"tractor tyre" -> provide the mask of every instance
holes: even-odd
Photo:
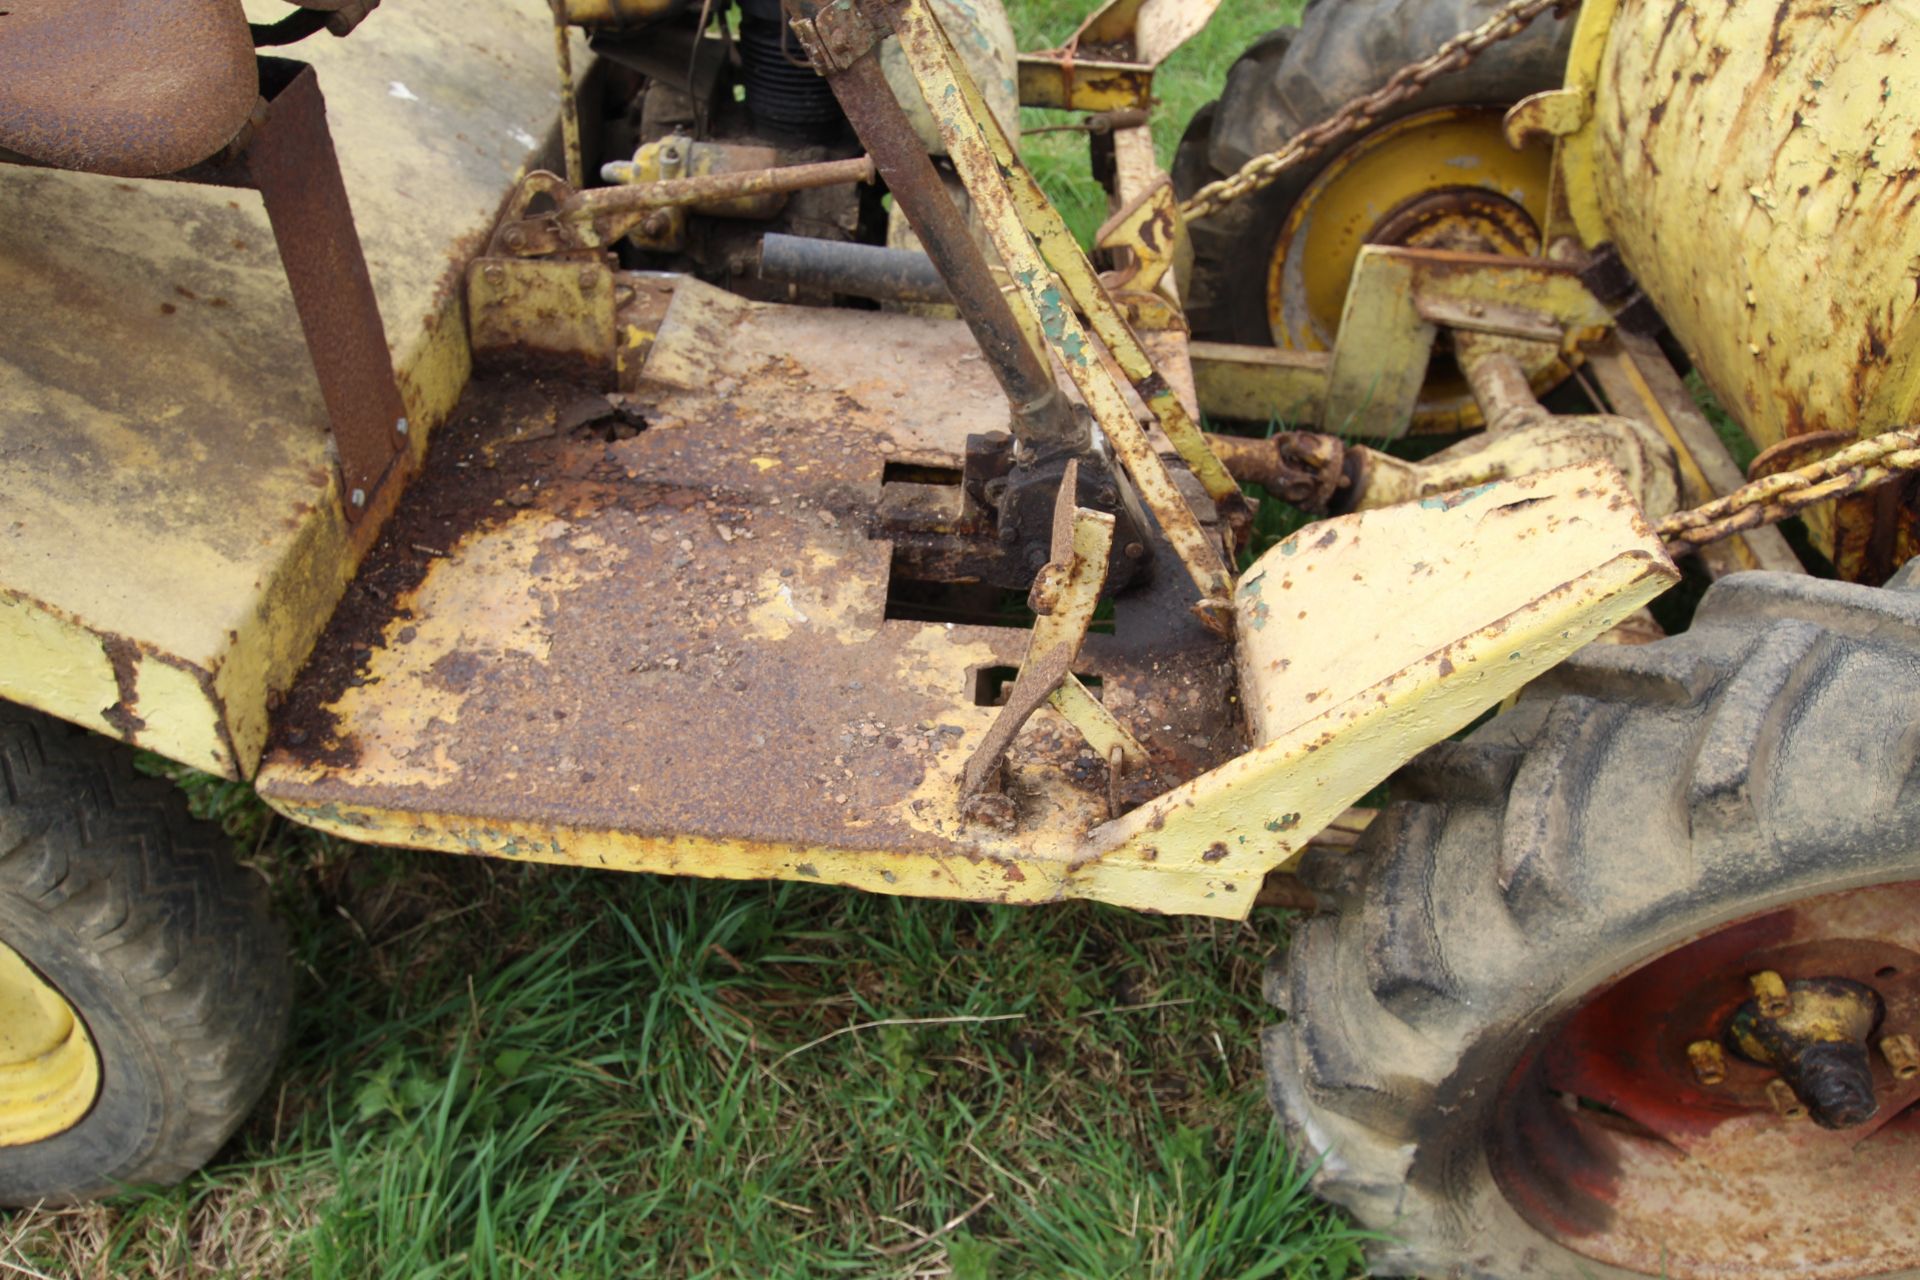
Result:
[[[1369,1259],[1378,1274],[1462,1277],[1768,1277],[1920,1275],[1920,1063],[1901,1063],[1880,1037],[1920,1034],[1920,588],[1911,564],[1885,590],[1771,572],[1734,575],[1711,588],[1686,634],[1643,646],[1591,646],[1470,737],[1431,748],[1395,780],[1394,799],[1349,856],[1308,861],[1302,875],[1337,906],[1296,926],[1289,952],[1268,969],[1267,996],[1286,1016],[1264,1036],[1270,1098],[1319,1192],[1379,1235]],[[1793,981],[1848,977],[1877,990],[1885,1012],[1863,1044],[1877,1111],[1865,1125],[1831,1130],[1805,1117],[1773,1070],[1740,1058],[1725,1030],[1765,969]],[[1725,1048],[1720,1080],[1691,1057],[1702,1040]]]
[[[220,830],[190,817],[183,796],[169,781],[136,774],[130,749],[37,713],[0,702],[0,1206],[61,1205],[106,1195],[129,1185],[175,1183],[208,1160],[243,1120],[271,1077],[286,1037],[291,989],[285,944],[266,907],[263,886],[235,863]]]
[[[1464,69],[1438,78],[1413,99],[1383,112],[1365,134],[1343,139],[1285,172],[1275,183],[1189,224],[1194,262],[1184,282],[1186,313],[1195,338],[1254,345],[1324,350],[1330,343],[1354,257],[1361,242],[1405,240],[1381,233],[1393,212],[1444,189],[1516,197],[1493,228],[1503,251],[1516,226],[1533,227],[1545,210],[1547,152],[1513,153],[1499,130],[1503,110],[1531,93],[1561,86],[1573,23],[1549,13],[1536,19],[1517,36],[1487,48]],[[1503,0],[1311,0],[1298,29],[1280,28],[1259,39],[1231,67],[1220,99],[1195,115],[1179,144],[1172,170],[1177,191],[1184,198],[1333,115],[1353,99],[1381,89],[1395,72],[1495,14]],[[1448,385],[1423,398],[1419,421],[1434,428],[1478,425],[1463,386]],[[1303,229],[1295,219],[1323,206],[1328,212]],[[1422,125],[1432,125],[1395,140],[1394,130]],[[1511,246],[1514,252],[1539,252],[1536,242]]]

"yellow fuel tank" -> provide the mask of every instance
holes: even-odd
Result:
[[[1920,9],[1905,0],[1858,3],[1805,0],[1591,0],[1583,8],[1569,69],[1569,86],[1588,96],[1584,124],[1561,151],[1570,211],[1587,245],[1611,242],[1695,362],[1712,391],[1763,448],[1791,435],[1830,430],[1869,434],[1915,420],[1920,391],[1920,289],[1920,87],[1910,60],[1920,52]],[[1887,544],[1876,558],[1899,563],[1899,548]],[[1876,524],[1910,524],[1885,510]]]

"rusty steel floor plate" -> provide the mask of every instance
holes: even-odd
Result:
[[[1107,817],[1107,771],[1054,712],[1044,708],[1021,734],[1009,762],[1020,830],[1006,835],[957,823],[957,776],[996,710],[976,703],[1025,648],[1023,627],[888,618],[889,543],[872,528],[890,467],[919,480],[959,467],[967,433],[1005,429],[1005,402],[965,328],[955,321],[755,304],[681,281],[625,416],[569,425],[603,407],[578,388],[524,376],[476,380],[280,714],[259,791],[299,820],[378,842],[687,874],[829,880],[877,891],[1020,901],[1061,897],[1085,831]],[[1078,667],[1153,750],[1169,783],[1191,777],[1243,749],[1229,650],[1187,617],[1182,575],[1165,572],[1161,587],[1117,604],[1112,633],[1093,636]]]

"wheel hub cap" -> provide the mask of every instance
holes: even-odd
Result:
[[[12,949],[0,943],[0,1148],[37,1142],[68,1129],[86,1115],[97,1095],[100,1076],[98,1057],[85,1027],[66,1000]]]

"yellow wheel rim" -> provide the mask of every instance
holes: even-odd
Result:
[[[0,942],[0,1147],[18,1146],[46,1139],[70,1128],[87,1114],[98,1092],[100,1073],[98,1056],[85,1027],[66,1000],[9,947]]]
[[[1458,231],[1482,234],[1494,250],[1521,255],[1539,253],[1538,230],[1546,215],[1551,155],[1543,148],[1515,151],[1502,134],[1502,107],[1445,107],[1415,114],[1377,129],[1333,158],[1293,205],[1273,251],[1268,274],[1268,317],[1276,345],[1287,350],[1330,351],[1358,252],[1367,243],[1424,243],[1444,247],[1448,228],[1432,220],[1408,219],[1406,214],[1424,199],[1456,191],[1507,210],[1504,218],[1462,214]],[[1437,358],[1416,410],[1414,426],[1427,430],[1468,430],[1480,425],[1480,413],[1450,357]],[[1555,359],[1530,372],[1538,391],[1566,376],[1567,368]],[[1422,228],[1411,237],[1398,231],[1414,222]]]

